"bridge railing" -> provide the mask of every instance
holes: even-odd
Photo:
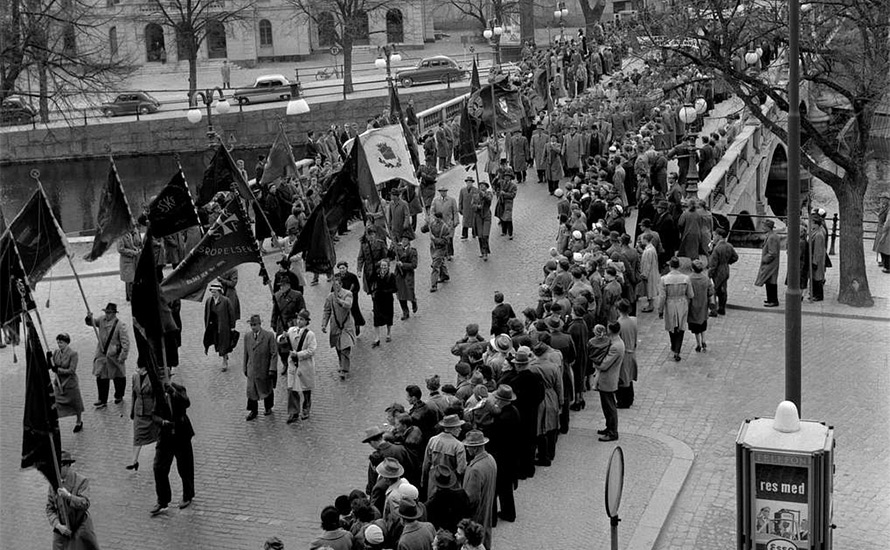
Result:
[[[441,104],[420,112],[417,116],[418,120],[418,135],[422,136],[426,131],[435,127],[441,122],[445,122],[453,118],[459,114],[468,98],[470,94],[466,93]]]
[[[727,149],[722,157],[703,181],[698,184],[698,198],[706,202],[709,208],[713,208],[716,202],[722,197],[728,200],[740,182],[744,171],[752,167],[752,161],[762,148],[763,144],[762,126],[747,125],[743,126],[733,142]]]

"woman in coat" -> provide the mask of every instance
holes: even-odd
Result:
[[[778,307],[778,287],[777,283],[780,264],[781,252],[781,247],[780,238],[774,229],[776,223],[771,219],[766,219],[763,223],[767,229],[767,233],[762,247],[761,264],[756,278],[754,284],[756,286],[766,286],[766,299],[764,302],[764,307]]]
[[[670,272],[660,278],[658,314],[660,318],[664,318],[665,328],[669,333],[674,360],[679,361],[685,331],[687,327],[687,322],[689,303],[694,296],[694,292],[688,276],[679,271],[680,261],[676,256],[669,261]]]
[[[120,238],[117,245],[119,256],[120,278],[125,284],[126,301],[130,301],[132,296],[132,290],[137,260],[142,248],[142,240],[139,231],[135,227]]]
[[[501,233],[502,236],[508,236],[510,240],[513,240],[513,205],[518,189],[516,183],[511,175],[507,173],[497,194],[498,201],[495,210],[495,215],[500,219]]]
[[[337,351],[339,366],[338,371],[341,380],[346,380],[350,369],[351,349],[355,344],[356,329],[351,312],[353,301],[353,293],[343,288],[340,273],[336,273],[332,279],[331,292],[325,300],[322,323],[322,333],[327,332],[329,320],[332,326],[329,335],[329,345]]]
[[[217,282],[222,286],[222,295],[226,297],[230,302],[232,306],[234,321],[240,320],[240,300],[236,288],[238,281],[238,273],[237,269],[232,269],[217,278]],[[301,288],[298,287],[294,289],[302,292]]]
[[[396,284],[394,275],[390,271],[389,259],[379,260],[376,274],[371,284],[371,291],[373,307],[373,322],[375,333],[375,340],[371,347],[380,347],[380,327],[386,326],[386,341],[391,343],[391,329],[394,314],[393,301],[393,296],[396,292]]]
[[[555,134],[551,134],[549,143],[544,146],[544,175],[545,179],[548,183],[548,191],[552,196],[558,187],[560,181],[563,177],[563,159],[562,148]]]
[[[493,196],[489,188],[489,182],[479,182],[479,192],[474,196],[473,211],[474,209],[473,226],[474,235],[478,238],[481,258],[486,262],[490,253],[489,238],[492,217],[491,206]]]
[[[289,344],[291,349],[286,367],[287,387],[289,391],[288,410],[289,415],[287,423],[297,422],[298,417],[305,420],[309,418],[311,406],[311,393],[314,388],[315,372],[315,365],[314,356],[317,350],[317,340],[315,335],[308,327],[311,318],[309,311],[304,309],[292,320],[293,326],[284,334],[279,337],[279,344],[285,339]]]
[[[400,242],[394,247],[395,265],[395,280],[397,297],[402,310],[402,320],[407,320],[410,316],[407,302],[411,302],[413,312],[416,313],[418,309],[415,291],[415,271],[418,265],[418,254],[416,249],[410,245],[410,241],[407,236],[403,236]]]
[[[643,312],[649,312],[653,311],[652,303],[657,298],[660,278],[660,272],[658,264],[658,254],[656,249],[652,242],[652,233],[645,233],[639,237],[644,248],[640,261],[640,279],[643,283],[645,291],[646,305],[640,310]]]
[[[133,460],[125,469],[137,471],[139,467],[138,459],[142,446],[157,442],[159,438],[159,424],[153,420],[155,405],[154,392],[146,369],[143,365],[139,364],[132,378],[132,394],[130,418],[133,422]]]
[[[546,333],[541,333],[538,337],[540,343],[533,350],[534,354],[528,370],[534,372],[540,377],[544,391],[544,397],[538,406],[537,413],[537,457],[536,464],[548,467],[555,456],[555,448],[560,422],[559,418],[564,395],[563,374],[564,367],[559,361],[560,355],[553,353],[547,353],[551,351]]]
[[[705,271],[705,262],[699,258],[692,261],[693,273],[688,276],[694,295],[689,302],[689,309],[687,318],[689,330],[694,334],[696,341],[695,352],[706,351],[707,347],[704,337],[707,327],[709,312],[709,306],[715,293],[713,283]]]
[[[625,300],[621,300],[618,305],[619,316],[618,321],[620,328],[619,335],[625,347],[619,378],[619,382],[616,397],[618,408],[630,408],[634,401],[634,390],[633,383],[637,380],[638,368],[635,352],[637,345],[638,330],[636,317],[630,316],[631,304]]]
[[[70,336],[66,333],[60,333],[56,339],[58,349],[51,353],[47,351],[49,367],[56,375],[56,380],[53,385],[57,413],[59,418],[70,416],[76,416],[76,422],[73,432],[78,433],[83,430],[82,415],[84,408],[76,371],[78,364],[78,353],[70,348]]]
[[[209,287],[212,296],[205,302],[204,317],[205,331],[203,337],[205,356],[210,346],[214,347],[216,351],[222,358],[222,372],[228,371],[228,356],[237,343],[237,335],[233,340],[233,334],[235,326],[235,319],[234,312],[231,302],[222,293],[222,286],[218,283],[212,283]]]

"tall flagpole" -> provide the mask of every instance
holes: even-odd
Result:
[[[65,255],[75,279],[81,296],[87,311],[88,317],[92,320],[93,316],[78,273],[75,268],[67,247],[67,238],[66,240],[57,221],[51,209],[49,213],[56,228],[63,237],[63,243],[65,247]],[[44,188],[40,179],[40,171],[34,168],[30,173],[31,177],[35,180],[47,206],[49,203]],[[102,343],[97,327],[91,323],[95,335],[98,343],[101,347]],[[37,314],[40,321],[39,312]],[[40,324],[42,329],[42,321]]]

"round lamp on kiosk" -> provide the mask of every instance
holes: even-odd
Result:
[[[383,57],[378,57],[375,61],[374,63],[376,68],[381,69],[385,68],[386,66],[386,61]]]
[[[402,59],[400,54],[396,52],[394,52],[390,57],[390,61],[393,63],[399,63]]]
[[[569,10],[565,7],[563,7],[560,12],[562,16],[563,17],[567,17],[569,13]]]
[[[697,116],[696,109],[691,105],[688,104],[681,108],[678,114],[681,121],[685,124],[691,124],[696,120]]]
[[[559,18],[562,16],[562,12],[560,9],[556,9],[553,13],[554,13],[554,18]]]
[[[202,118],[202,112],[197,108],[193,108],[188,110],[186,116],[188,121],[193,124],[196,124],[200,122]]]
[[[490,29],[486,28],[483,33],[484,38],[489,39],[491,39],[493,35],[493,31]]]
[[[499,25],[495,26],[493,29],[494,36],[495,35],[499,36],[503,34],[503,27]]]
[[[704,114],[707,109],[707,102],[704,97],[700,97],[695,100],[694,108],[698,116],[699,115]]]
[[[220,114],[227,114],[230,110],[231,106],[228,100],[224,99],[216,102],[215,107],[216,111]]]

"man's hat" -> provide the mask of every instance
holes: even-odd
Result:
[[[447,192],[448,190],[447,186],[443,184],[438,187],[438,191],[443,191]]]
[[[463,442],[464,446],[466,447],[483,446],[489,442],[489,440],[481,431],[477,430],[473,430],[468,432]]]
[[[303,309],[297,315],[298,317],[303,319],[307,322],[311,321],[310,311]]]
[[[551,315],[553,316],[548,317],[546,321],[547,328],[551,330],[560,330],[563,326],[563,320],[558,316]]]
[[[444,428],[457,428],[461,427],[464,423],[458,416],[457,414],[448,414],[437,424]]]
[[[374,426],[365,430],[365,436],[362,440],[362,443],[366,443],[372,440],[383,436],[384,432],[380,427]]]
[[[407,498],[403,498],[396,514],[404,520],[412,520],[420,518],[423,514],[423,507],[413,499]]]
[[[464,181],[467,182],[475,182],[475,179],[473,177],[469,176],[467,176]]]
[[[68,451],[62,450],[60,456],[60,464],[62,465],[71,464],[76,462]]]
[[[493,394],[496,399],[504,401],[509,401],[511,402],[515,400],[515,396],[511,386],[502,384],[497,389]]]
[[[397,459],[391,457],[387,457],[376,467],[376,471],[379,476],[383,478],[396,479],[400,478],[404,473],[404,469]]]
[[[494,337],[490,340],[490,344],[492,348],[499,352],[503,353],[507,353],[511,350],[512,346],[512,340],[507,334],[501,334]]]
[[[445,464],[438,464],[434,470],[434,479],[438,487],[443,488],[450,488],[456,486],[458,480],[456,475],[452,468]]]
[[[525,346],[520,346],[516,351],[512,361],[513,365],[527,365],[530,360],[531,351],[529,347]]]
[[[117,304],[110,302],[105,306],[105,307],[103,311],[107,313],[118,313]]]

